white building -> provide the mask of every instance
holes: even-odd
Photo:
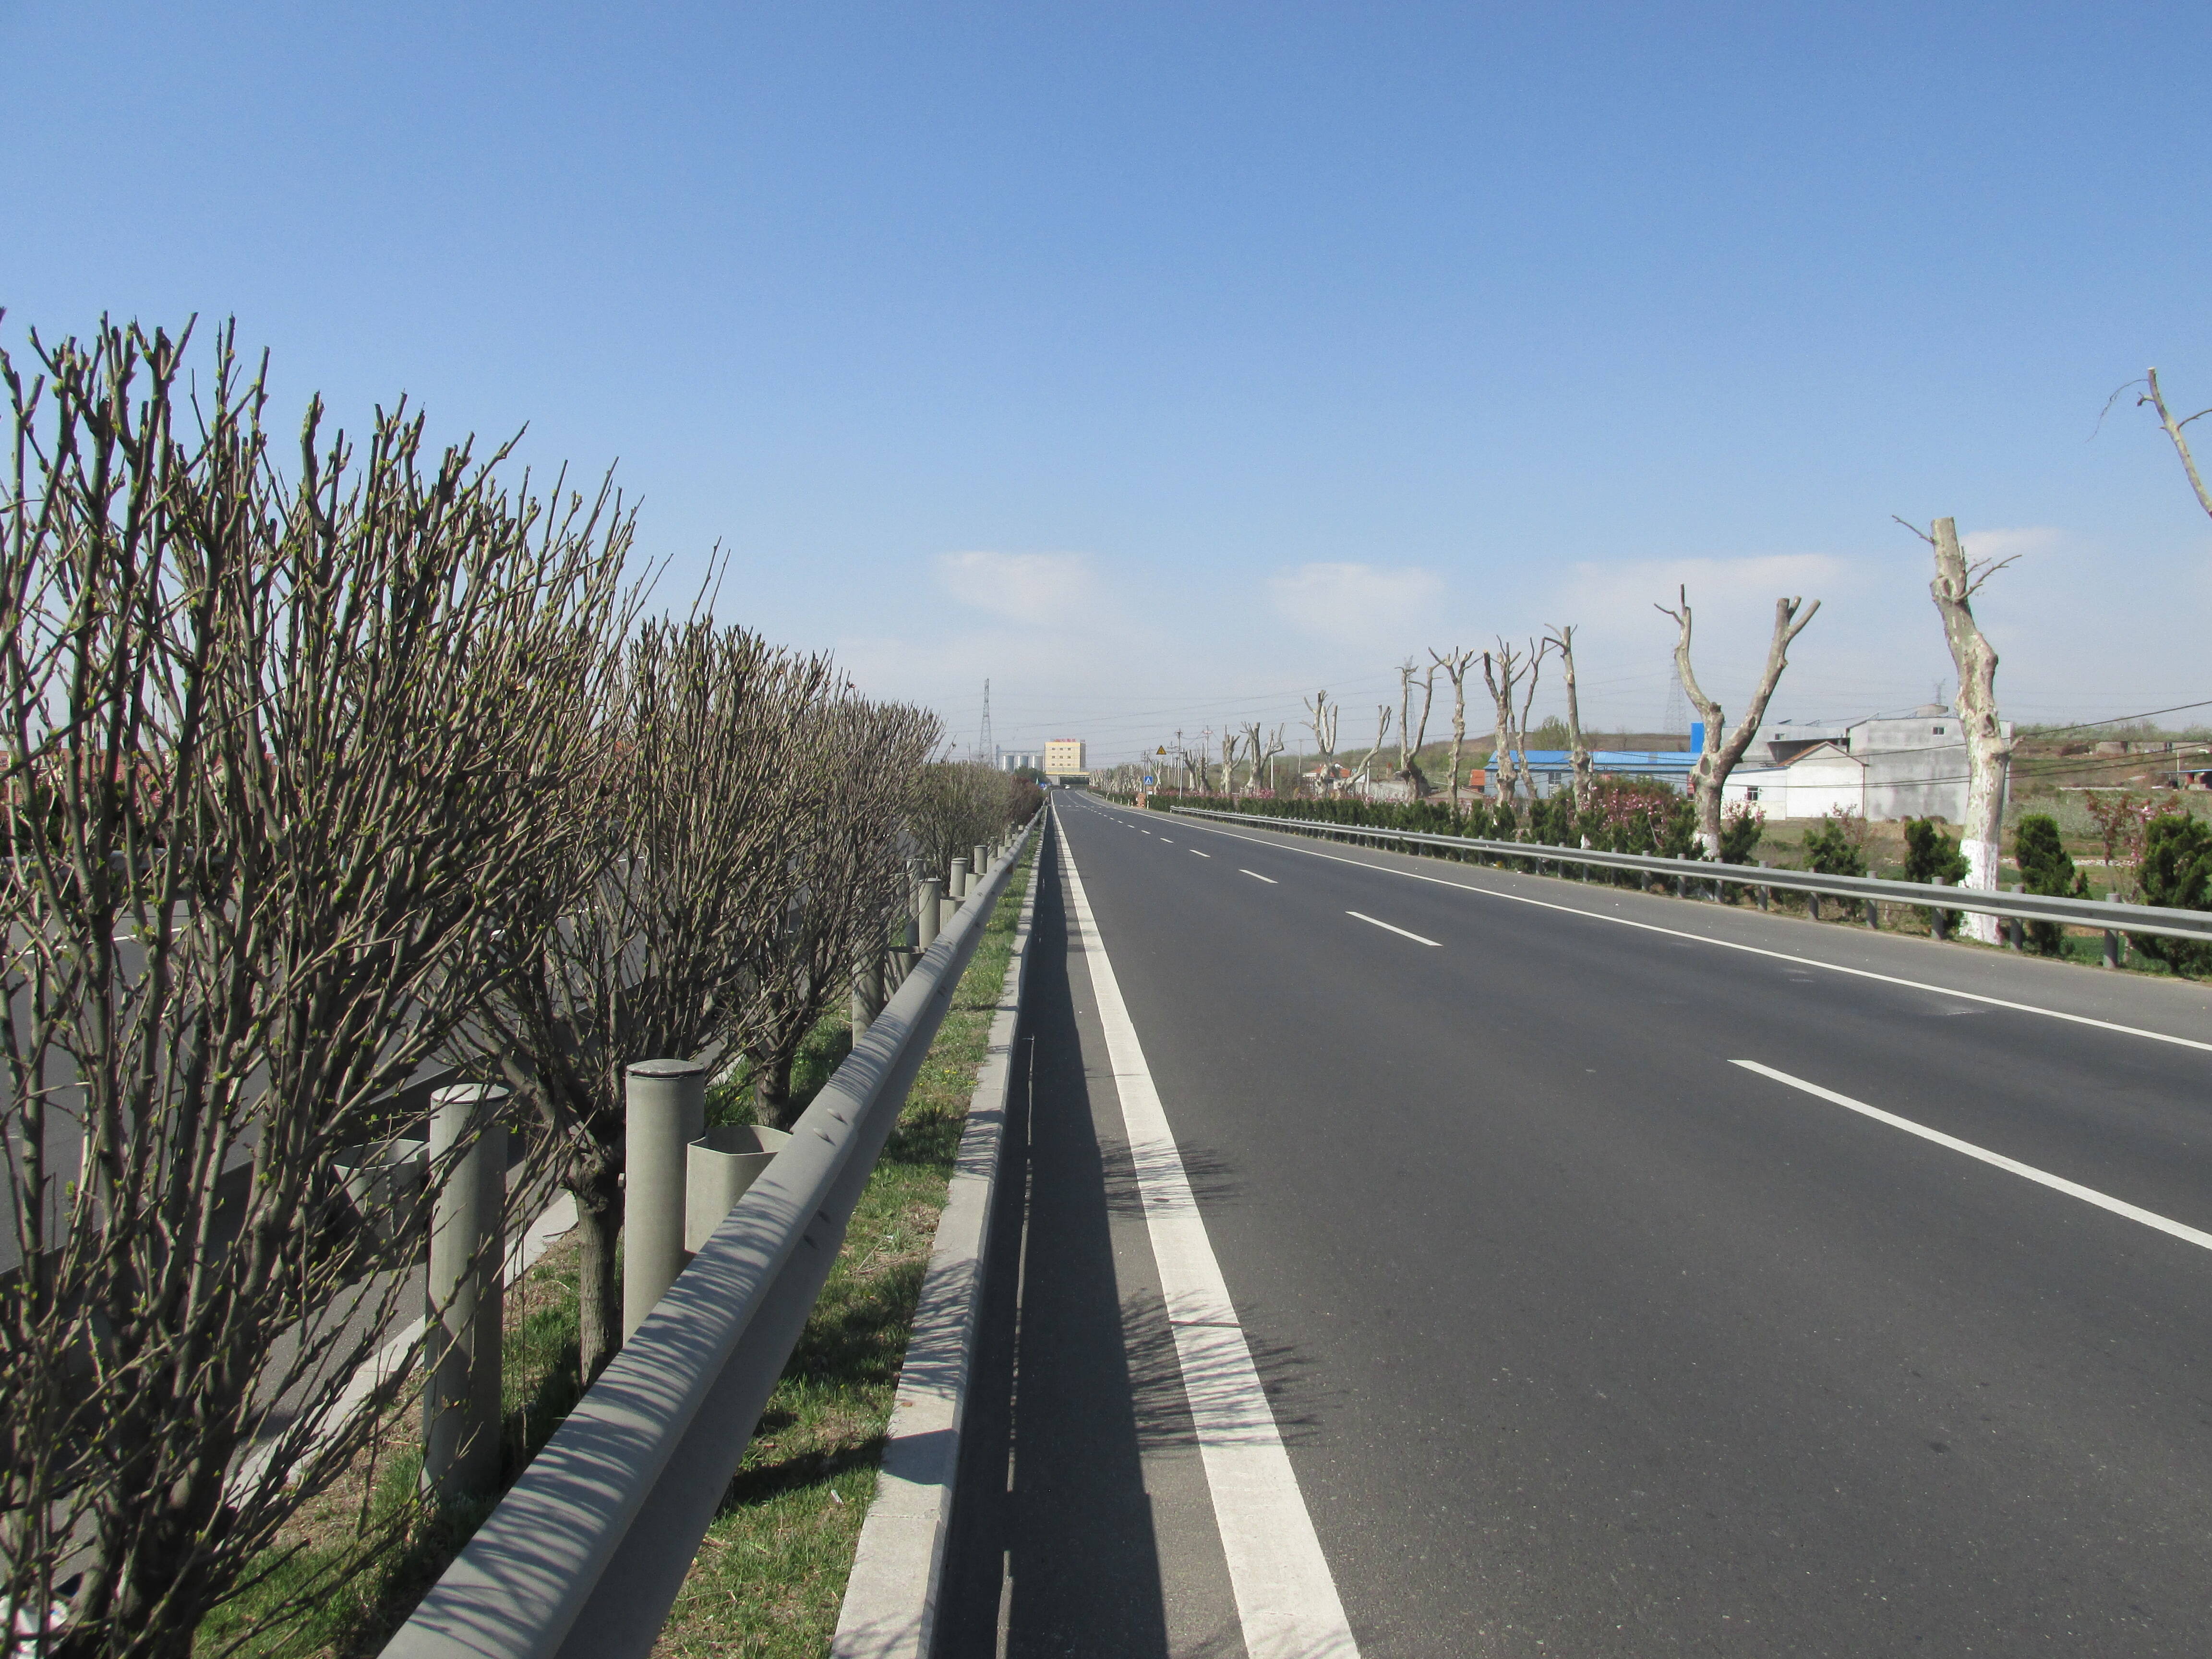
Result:
[[[1044,756],[1042,751],[1000,751],[996,758],[999,769],[1008,772],[1027,769],[1041,773],[1044,771]]]
[[[1725,803],[1757,805],[1769,817],[1815,817],[1842,806],[1871,821],[1935,817],[1955,823],[1963,820],[1967,786],[1967,758],[1961,726],[1951,709],[1926,704],[1908,716],[1871,718],[1852,722],[1780,722],[1762,729],[1723,788]]]

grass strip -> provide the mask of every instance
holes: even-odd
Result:
[[[924,1273],[1036,856],[1032,846],[1001,895],[853,1217],[836,1263],[681,1591],[655,1652],[670,1656],[826,1654],[868,1502]],[[332,1486],[302,1505],[257,1565],[253,1587],[215,1611],[198,1632],[195,1656],[245,1655],[255,1659],[368,1659],[382,1647],[490,1511],[494,1499],[439,1510],[416,1498],[422,1452],[419,1389],[394,1403],[370,1446]],[[578,1249],[573,1235],[556,1243],[507,1294],[502,1357],[506,1452],[501,1489],[512,1484],[578,1400]],[[802,1105],[823,1087],[851,1047],[850,1028],[841,1012],[811,1032],[793,1066],[793,1095]],[[709,1092],[710,1122],[751,1122],[742,1070]]]
[[[1001,896],[853,1216],[837,1261],[678,1595],[654,1653],[670,1659],[705,1659],[705,1656],[817,1656],[828,1653],[875,1478],[920,1289],[1009,962],[1020,908],[1035,866],[1033,846]]]

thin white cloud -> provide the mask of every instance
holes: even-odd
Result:
[[[2068,538],[2065,532],[2053,526],[1997,528],[1969,532],[1960,538],[1971,562],[2017,559],[2024,561],[2040,556],[2048,556],[2065,550]]]
[[[936,561],[939,580],[951,597],[966,606],[1030,627],[1064,626],[1078,621],[1098,602],[1098,586],[1088,556],[1077,552],[1018,553],[975,550],[943,554]]]
[[[1444,581],[1437,573],[1419,567],[1385,568],[1362,562],[1309,562],[1270,577],[1267,585],[1277,616],[1297,629],[1322,638],[1360,642],[1394,641],[1419,630],[1417,613],[1433,606],[1444,592]]]

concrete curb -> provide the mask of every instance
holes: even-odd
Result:
[[[1014,1073],[1014,1048],[1046,838],[1040,825],[1036,859],[1017,923],[1012,950],[920,1294],[913,1328],[900,1374],[876,1492],[862,1528],[831,1650],[834,1659],[927,1659],[932,1646],[983,1284],[984,1256]]]

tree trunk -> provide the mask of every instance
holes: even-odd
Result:
[[[1450,801],[1455,823],[1464,817],[1460,791],[1464,784],[1463,758],[1465,732],[1465,714],[1463,681],[1455,680],[1455,709],[1450,765]]]
[[[764,1127],[790,1132],[803,1109],[795,1106],[792,1099],[791,1082],[797,1051],[795,1048],[749,1054],[753,1068],[757,1121]]]
[[[1996,889],[2011,745],[1999,719],[1993,678],[1998,659],[1972,616],[1970,598],[1990,571],[1978,574],[1970,570],[1952,518],[1936,520],[1932,538],[1936,570],[1930,592],[1942,620],[1958,681],[1957,711],[1966,738],[1969,772],[1961,847],[1969,871],[1961,886],[1988,891]],[[1972,937],[1986,945],[1998,943],[1998,921],[1986,913],[1966,912],[1965,928]]]
[[[1572,796],[1577,815],[1588,809],[1592,792],[1592,757],[1583,739],[1579,720],[1577,686],[1571,641],[1574,628],[1571,625],[1556,630],[1557,641],[1562,656],[1565,690]]]
[[[1786,649],[1816,613],[1821,602],[1816,599],[1799,615],[1802,598],[1778,598],[1773,630],[1762,678],[1738,726],[1723,738],[1724,715],[1721,704],[1701,691],[1691,664],[1692,614],[1685,589],[1679,590],[1680,610],[1655,607],[1677,620],[1680,628],[1674,656],[1681,684],[1704,722],[1704,747],[1689,774],[1698,816],[1698,842],[1704,857],[1719,858],[1725,781],[1754,737],[1786,663]]]
[[[621,1294],[617,1271],[617,1241],[622,1226],[623,1203],[618,1172],[611,1159],[599,1158],[589,1170],[571,1176],[564,1184],[575,1200],[580,1261],[579,1267],[580,1379],[588,1388],[611,1359],[620,1346]]]

